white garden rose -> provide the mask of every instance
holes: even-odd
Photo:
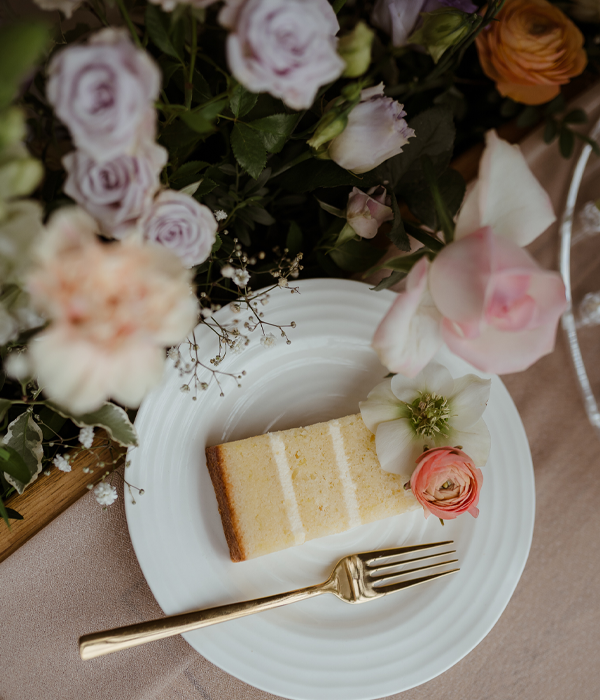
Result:
[[[159,174],[166,163],[168,155],[165,149],[154,143],[148,143],[143,150],[134,155],[122,154],[111,160],[100,163],[82,151],[76,151],[64,157],[63,162],[68,174],[63,191],[100,222],[103,234],[119,239],[134,225],[137,220],[152,203],[152,199],[160,184]]]
[[[99,162],[112,159],[125,152],[133,152],[140,139],[140,131],[144,139],[151,138],[155,116],[153,104],[159,93],[161,81],[160,71],[147,52],[134,46],[124,30],[105,29],[94,35],[87,45],[73,45],[61,50],[50,63],[47,96],[56,113],[69,129],[77,147]]]
[[[145,242],[163,246],[179,257],[184,267],[189,268],[202,263],[208,258],[216,238],[218,224],[211,210],[206,206],[199,203],[190,195],[172,190],[164,190],[159,195],[141,221],[140,226]]]
[[[361,101],[353,108],[348,117],[347,125],[343,132],[332,140],[329,146],[329,156],[341,167],[358,174],[370,171],[391,157],[402,152],[402,148],[415,133],[413,129],[409,128],[404,118],[406,115],[401,104],[391,98],[384,96],[384,87],[382,83],[375,87],[363,90],[361,94]]]
[[[225,7],[219,18],[233,30],[227,38],[227,56],[230,69],[239,82],[252,92],[267,92],[281,99],[290,107],[297,110],[310,108],[320,87],[338,78],[346,68],[345,63],[337,53],[335,36],[340,28],[335,13],[327,0],[247,0],[241,3],[236,0]]]

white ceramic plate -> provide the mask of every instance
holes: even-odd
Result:
[[[171,366],[164,383],[145,400],[136,420],[142,446],[131,452],[127,480],[146,489],[135,505],[126,497],[127,520],[136,554],[152,591],[166,615],[290,590],[324,580],[339,557],[357,551],[448,539],[455,541],[461,568],[460,573],[360,606],[350,606],[329,595],[190,633],[184,637],[200,654],[229,673],[258,688],[283,697],[304,700],[369,700],[397,693],[426,682],[455,664],[481,641],[497,621],[515,589],[528,556],[534,523],[534,480],[528,442],[516,408],[501,381],[495,376],[485,417],[492,435],[492,450],[485,473],[478,520],[466,514],[442,527],[434,516],[425,521],[422,510],[392,518],[246,562],[231,563],[204,457],[204,446],[357,413],[357,404],[387,373],[370,347],[371,336],[396,295],[390,292],[375,292],[357,282],[323,279],[300,282],[300,295],[276,289],[265,309],[265,319],[279,324],[298,323],[290,332],[291,346],[279,338],[274,347],[266,348],[256,339],[239,355],[228,358],[220,368],[237,373],[247,370],[241,389],[225,380],[223,398],[214,384],[195,401],[179,390],[183,380]],[[473,369],[444,350],[438,357],[456,377]],[[216,348],[213,334],[200,331],[197,336],[203,358],[214,356]],[[234,317],[228,307],[219,312],[221,322]]]

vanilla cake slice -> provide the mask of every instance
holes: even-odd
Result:
[[[273,552],[417,508],[418,504],[411,491],[405,491],[401,477],[381,469],[375,450],[375,439],[358,414],[305,427],[276,432],[206,448],[207,464],[215,491],[231,559],[237,562]]]

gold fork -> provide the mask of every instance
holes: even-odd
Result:
[[[153,641],[303,600],[325,593],[332,593],[346,603],[362,603],[454,573],[457,568],[394,583],[390,581],[402,576],[454,563],[457,559],[421,566],[402,571],[391,571],[402,565],[444,556],[456,551],[452,550],[409,559],[396,560],[403,555],[452,544],[452,540],[440,542],[360,553],[346,556],[338,562],[328,580],[323,583],[288,592],[252,600],[174,615],[155,620],[82,636],[79,640],[80,657],[86,660]]]

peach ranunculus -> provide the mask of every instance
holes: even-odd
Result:
[[[406,291],[400,293],[374,335],[373,346],[390,371],[415,376],[432,358],[439,348],[443,339],[452,351],[482,371],[500,374],[525,370],[536,361],[553,350],[558,322],[567,305],[564,285],[558,273],[545,270],[521,247],[529,244],[556,219],[548,196],[530,171],[519,148],[499,139],[494,132],[488,132],[486,147],[480,165],[479,178],[467,195],[458,216],[454,241],[444,247],[430,264],[424,257],[412,269],[407,279]]]
[[[197,322],[197,301],[190,288],[190,275],[170,251],[134,242],[104,244],[96,237],[97,225],[82,209],[64,207],[52,217],[38,247],[38,260],[27,281],[33,304],[49,321],[47,328],[29,343],[29,354],[40,385],[51,400],[78,415],[95,410],[109,397],[129,407],[138,406],[144,396],[162,377],[165,358],[164,348],[180,342]]]
[[[482,471],[476,467],[472,459],[459,448],[439,447],[424,452],[417,461],[417,466],[410,479],[410,487],[415,497],[424,509],[426,518],[431,514],[441,519],[452,519],[468,511],[473,517],[477,517],[479,513],[477,506],[483,479]]]
[[[587,63],[587,57],[583,46],[584,38],[573,22],[559,9],[546,0],[507,0],[495,20],[477,37],[476,43],[482,68],[488,77],[495,81],[498,91],[504,96],[524,104],[535,105],[546,103],[559,95],[561,85],[568,83],[570,79],[582,73]]]

